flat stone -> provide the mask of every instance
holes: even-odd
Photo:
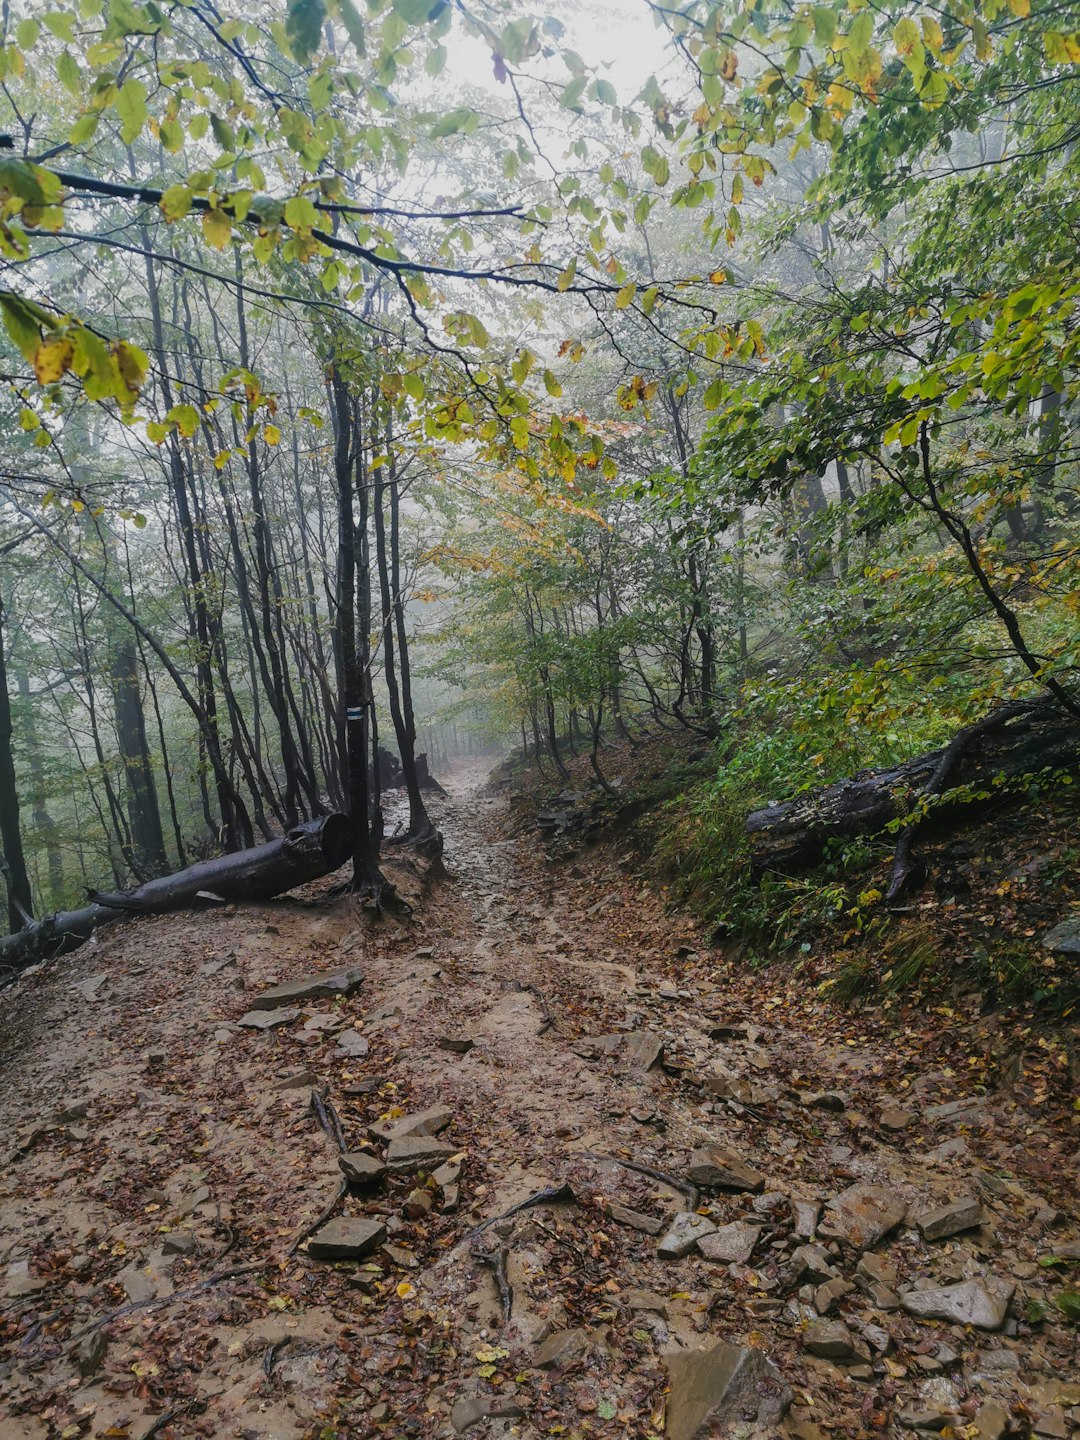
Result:
[[[107,971],[86,978],[73,984],[72,988],[87,1001],[94,1001],[99,998],[99,992],[104,984],[108,981],[109,977]]]
[[[368,1151],[353,1151],[341,1154],[338,1158],[339,1167],[350,1185],[357,1188],[370,1188],[379,1182],[386,1173],[387,1165]]]
[[[882,1129],[895,1133],[901,1132],[908,1128],[914,1121],[916,1117],[913,1112],[897,1107],[889,1107],[882,1111],[879,1118],[879,1123]]]
[[[87,1378],[98,1373],[102,1369],[108,1348],[108,1339],[103,1329],[99,1328],[86,1335],[73,1346],[70,1355],[80,1374]]]
[[[336,1051],[351,1058],[362,1058],[367,1056],[370,1050],[370,1043],[368,1039],[360,1034],[352,1027],[343,1031],[337,1038]]]
[[[668,1311],[667,1299],[657,1293],[641,1289],[636,1289],[628,1292],[626,1298],[626,1306],[631,1314],[654,1314],[667,1319]]]
[[[659,1235],[666,1227],[667,1221],[632,1209],[619,1203],[611,1203],[607,1211],[616,1222],[648,1235]]]
[[[820,1203],[795,1199],[791,1200],[791,1212],[795,1235],[800,1238],[807,1240],[812,1240],[816,1232],[816,1228],[821,1211]]]
[[[759,1350],[716,1340],[697,1350],[681,1350],[667,1356],[665,1362],[670,1384],[665,1431],[668,1440],[691,1440],[711,1432],[714,1426],[746,1420],[768,1427],[777,1426],[790,1406],[794,1395],[777,1369]]]
[[[760,1227],[740,1220],[722,1226],[699,1240],[698,1245],[701,1254],[708,1260],[725,1263],[744,1264],[748,1261],[761,1234]]]
[[[252,1000],[252,1010],[272,1010],[299,1002],[350,995],[363,983],[363,973],[358,967],[348,967],[341,970],[312,975],[278,985],[264,991]]]
[[[401,1246],[390,1244],[384,1244],[381,1248],[381,1253],[394,1264],[403,1268],[412,1269],[419,1268],[419,1261],[413,1251]]]
[[[725,1101],[733,1101],[740,1104],[752,1103],[754,1091],[751,1085],[746,1081],[725,1072],[711,1072],[704,1077],[703,1084],[707,1092]]]
[[[803,1337],[804,1348],[810,1353],[825,1359],[841,1361],[854,1361],[859,1357],[855,1344],[855,1338],[843,1321],[834,1319],[819,1319],[810,1323],[805,1330]]]
[[[533,1354],[533,1366],[542,1369],[564,1369],[583,1357],[590,1347],[590,1340],[587,1332],[583,1329],[555,1331],[536,1347]]]
[[[653,1031],[620,1032],[596,1037],[589,1042],[603,1052],[614,1056],[620,1064],[637,1071],[647,1072],[662,1060],[664,1046],[662,1038]]]
[[[421,1169],[436,1167],[447,1160],[454,1152],[450,1146],[426,1136],[404,1136],[392,1140],[387,1148],[386,1161],[389,1171],[398,1174],[409,1174]]]
[[[294,1089],[311,1087],[317,1085],[319,1078],[316,1073],[310,1070],[302,1070],[282,1077],[269,1086],[270,1092],[280,1092]]]
[[[657,1254],[662,1259],[676,1259],[684,1257],[696,1248],[700,1239],[715,1232],[717,1227],[711,1220],[694,1212],[683,1211],[676,1214],[669,1228],[658,1246]]]
[[[196,1247],[196,1238],[192,1232],[183,1230],[169,1232],[163,1237],[162,1244],[163,1251],[166,1255],[171,1254],[186,1256],[194,1254]]]
[[[820,1315],[826,1316],[833,1312],[844,1298],[854,1290],[854,1286],[838,1276],[824,1282],[817,1287],[814,1296],[814,1307]]]
[[[931,1241],[944,1239],[985,1223],[986,1215],[978,1198],[966,1197],[924,1213],[915,1218],[915,1223],[924,1240]]]
[[[475,1040],[469,1037],[444,1035],[436,1041],[438,1048],[451,1053],[466,1054],[475,1046]]]
[[[241,1016],[236,1023],[241,1027],[263,1031],[290,1023],[298,1018],[302,1013],[299,1008],[290,1007],[271,1011],[265,1010],[252,1010]]]
[[[454,1430],[460,1434],[465,1432],[477,1424],[489,1418],[509,1419],[522,1418],[527,1414],[516,1401],[509,1397],[491,1396],[461,1397],[452,1406],[450,1416]]]
[[[857,1183],[827,1202],[825,1212],[818,1225],[818,1234],[828,1239],[835,1239],[857,1250],[871,1248],[898,1226],[906,1216],[907,1204],[897,1193],[875,1185]]]
[[[766,1181],[764,1176],[743,1161],[739,1156],[718,1146],[710,1145],[694,1151],[691,1156],[687,1174],[694,1183],[706,1188],[718,1188],[741,1192],[759,1193],[764,1189]]]
[[[900,1298],[904,1310],[917,1317],[942,1319],[956,1324],[972,1325],[987,1330],[999,1330],[1005,1319],[1008,1302],[1015,1288],[1014,1284],[994,1277],[983,1280],[969,1280],[956,1284],[903,1293]]]
[[[977,1440],[1001,1440],[1007,1435],[1010,1424],[1010,1417],[1008,1412],[994,1400],[987,1400],[980,1407],[976,1414],[974,1422],[977,1434]]]
[[[437,1186],[444,1188],[456,1184],[460,1178],[462,1167],[460,1160],[452,1160],[441,1165],[432,1172],[432,1178]]]
[[[897,1267],[885,1257],[868,1251],[862,1255],[856,1267],[854,1277],[856,1285],[867,1294],[874,1286],[883,1285],[891,1288],[896,1286],[898,1277]]]
[[[1061,921],[1043,936],[1042,945],[1054,953],[1070,956],[1080,956],[1080,916],[1074,916]]]
[[[707,1032],[709,1040],[746,1040],[750,1038],[750,1027],[744,1022],[714,1022],[710,1024]]]
[[[379,1122],[369,1127],[369,1135],[374,1139],[390,1142],[402,1138],[429,1137],[437,1135],[449,1126],[453,1118],[453,1111],[447,1107],[436,1105],[395,1119]]]
[[[797,1274],[799,1280],[808,1280],[816,1284],[820,1284],[837,1277],[837,1272],[827,1251],[819,1245],[806,1244],[796,1248],[792,1255],[789,1265],[791,1272]]]
[[[307,1251],[311,1258],[330,1261],[339,1260],[359,1260],[381,1245],[386,1239],[386,1227],[381,1223],[361,1217],[340,1217],[326,1222],[308,1241]]]

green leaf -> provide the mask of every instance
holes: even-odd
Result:
[[[393,10],[408,25],[420,25],[429,23],[438,18],[446,7],[446,0],[393,0]]]
[[[182,403],[173,406],[166,415],[166,419],[176,425],[182,435],[186,438],[191,438],[199,428],[201,418],[198,410],[190,404]]]
[[[2,310],[4,326],[13,343],[27,361],[32,362],[41,339],[42,324],[47,320],[50,328],[55,325],[55,319],[23,297],[9,291],[1,291],[0,296],[0,310]]]
[[[57,59],[56,69],[57,77],[68,91],[74,95],[79,95],[81,88],[81,77],[78,63],[72,53],[65,48]]]
[[[121,122],[121,138],[125,144],[131,144],[140,134],[147,120],[146,88],[139,79],[131,78],[120,88],[115,103],[116,113]]]
[[[324,0],[289,0],[285,25],[285,34],[294,58],[301,64],[306,64],[319,48],[322,34],[322,27],[326,17]]]
[[[33,48],[41,32],[41,23],[33,18],[27,18],[18,22],[15,31],[16,42],[20,48],[25,51]]]
[[[190,187],[182,184],[174,184],[165,190],[159,203],[166,222],[172,223],[181,219],[190,211],[193,196]]]
[[[319,214],[313,202],[305,195],[297,195],[290,198],[286,203],[284,209],[284,221],[292,229],[309,230],[319,224]]]

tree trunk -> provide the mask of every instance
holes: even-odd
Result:
[[[10,930],[17,931],[32,920],[32,899],[22,844],[19,816],[19,803],[12,749],[13,731],[3,643],[3,598],[0,594],[0,844],[7,898],[8,924]]]
[[[888,771],[866,772],[790,801],[751,812],[746,821],[753,867],[757,872],[772,869],[790,872],[809,868],[823,861],[826,842],[879,834],[891,822],[913,813],[947,753],[942,749],[918,757]],[[1020,705],[997,728],[981,734],[979,744],[962,752],[950,774],[952,787],[926,812],[925,827],[953,824],[1006,801],[1011,793],[1002,784],[1045,769],[1071,769],[1080,764],[1080,722],[1053,705]]]

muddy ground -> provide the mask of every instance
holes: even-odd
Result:
[[[1061,1035],[1015,1034],[972,993],[934,1011],[830,1006],[789,966],[750,971],[709,948],[619,836],[553,867],[535,831],[472,770],[437,804],[450,878],[427,888],[399,872],[416,905],[412,921],[371,925],[323,882],[286,901],[122,923],[1,994],[0,1051],[5,1162],[0,1190],[0,1437],[174,1437],[577,1436],[1048,1435],[1080,1433],[1080,1334],[1061,1307],[1080,1286],[1080,1121]],[[365,978],[348,997],[301,1002],[292,1018],[261,1031],[236,1024],[271,985],[353,965]],[[381,1163],[390,1126],[439,1132],[421,1165],[342,1196],[334,1115],[346,1149]],[[317,1261],[298,1240],[325,1214],[371,1219],[386,1231],[358,1262]],[[323,1129],[310,1101],[314,1090],[328,1102]],[[498,1217],[547,1190],[557,1196]]]

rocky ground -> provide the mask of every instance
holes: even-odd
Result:
[[[2,993],[3,1128],[7,1151],[0,1190],[0,1435],[5,1440],[99,1437],[475,1437],[949,1435],[1066,1437],[1080,1433],[1080,1349],[1071,1295],[1080,1288],[1080,1142],[1066,1036],[1032,1029],[1016,1037],[971,994],[934,1010],[830,1007],[792,968],[751,970],[712,952],[619,842],[552,867],[537,834],[471,774],[440,807],[450,879],[420,895],[412,923],[370,926],[318,885],[294,900],[124,923]]]

